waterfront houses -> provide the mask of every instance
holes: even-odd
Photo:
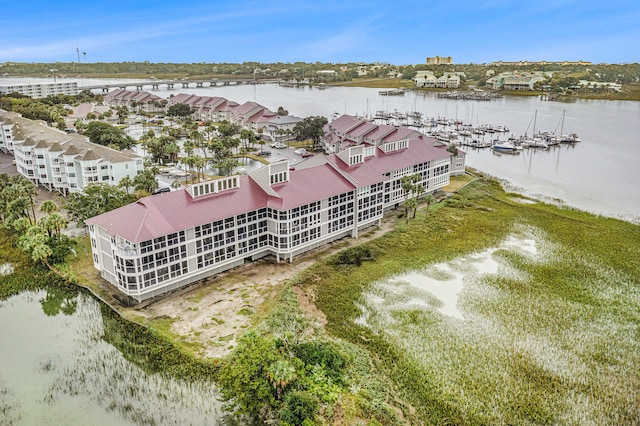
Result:
[[[132,178],[143,170],[143,161],[141,157],[131,152],[122,152],[89,142],[86,137],[74,133],[70,134],[48,126],[43,122],[26,119],[16,113],[0,110],[0,151],[14,156],[17,171],[35,184],[64,195],[81,191],[90,184],[96,182],[117,185],[125,175]]]
[[[107,93],[104,98],[104,103],[109,106],[116,107],[124,106],[132,109],[149,113],[162,112],[165,110],[166,100],[158,96],[145,91],[132,91],[120,88]]]
[[[277,261],[291,261],[300,254],[341,238],[357,238],[362,229],[379,224],[385,211],[399,206],[408,197],[402,188],[402,177],[415,175],[423,190],[422,195],[431,194],[449,183],[453,154],[440,146],[434,140],[409,129],[390,129],[386,126],[371,125],[361,132],[362,143],[345,143],[342,149],[331,155],[317,155],[292,166],[287,160],[269,164],[246,176],[237,175],[198,183],[181,190],[149,196],[137,202],[87,220],[91,241],[94,265],[103,278],[125,295],[139,302],[266,256],[274,256]],[[334,129],[343,129],[356,117],[344,116],[329,124]]]
[[[241,128],[254,131],[271,140],[279,139],[278,135],[284,134],[288,131],[292,131],[294,126],[303,119],[293,116],[280,116],[267,108],[255,102],[249,101],[241,104],[219,97],[202,96],[181,93],[168,99],[167,107],[178,104],[188,105],[192,110],[192,118],[197,120],[219,122],[226,120],[233,124],[238,124]]]

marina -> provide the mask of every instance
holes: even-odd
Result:
[[[283,87],[276,84],[261,84],[189,88],[187,92],[202,96],[219,96],[240,103],[251,101],[256,102],[274,111],[283,106],[293,115],[300,117],[323,116],[331,120],[334,113],[373,118],[381,111],[381,118],[394,125],[404,121],[405,125],[419,124],[411,117],[419,117],[423,132],[437,130],[459,133],[454,135],[467,155],[466,165],[501,179],[524,194],[554,200],[560,200],[570,206],[595,213],[640,222],[640,193],[636,190],[638,179],[634,171],[639,148],[635,136],[640,133],[640,102],[577,99],[571,102],[549,102],[536,97],[506,96],[487,102],[438,98],[434,92],[407,91],[404,96],[380,96],[377,88],[331,86],[324,90],[308,87]],[[537,109],[536,133],[542,133],[546,130],[558,137],[574,133],[581,138],[582,143],[559,142],[547,148],[523,149],[520,155],[502,155],[489,148],[495,139],[506,140],[524,134]],[[80,85],[115,83],[119,80],[105,80],[85,79],[78,81]],[[176,94],[176,90],[161,88],[153,94],[166,98]],[[458,125],[438,125],[438,119],[462,123]],[[18,83],[28,79],[4,78],[7,83]],[[509,129],[505,132],[495,132],[501,126]],[[531,127],[527,135],[532,136]],[[466,132],[473,132],[471,138]]]

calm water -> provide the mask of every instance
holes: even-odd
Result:
[[[148,374],[130,362],[117,350],[103,339],[104,329],[99,305],[93,298],[83,295],[67,300],[56,300],[57,296],[43,292],[25,292],[0,303],[0,421],[4,425],[132,425],[136,424],[175,425],[203,425],[220,424],[222,418],[214,387],[210,384],[181,382],[158,375]]]

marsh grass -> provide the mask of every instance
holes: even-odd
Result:
[[[637,225],[548,204],[522,204],[503,191],[495,181],[483,179],[471,183],[450,201],[434,206],[426,223],[419,216],[407,224],[398,220],[395,231],[366,245],[377,253],[376,259],[345,270],[331,268],[331,261],[318,263],[299,278],[299,285],[311,287],[317,305],[326,315],[328,333],[367,349],[377,367],[393,381],[393,396],[408,402],[417,411],[403,410],[403,415],[414,423],[492,424],[640,424],[640,336],[640,231]],[[458,302],[465,315],[463,320],[441,314],[428,303],[421,307],[405,303],[412,298],[397,290],[407,286],[401,283],[390,289],[386,279],[442,262],[448,262],[495,247],[492,256],[500,265],[497,273],[480,274],[464,286]]]

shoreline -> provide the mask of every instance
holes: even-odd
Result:
[[[348,87],[379,88],[387,88],[402,89],[419,92],[431,92],[436,93],[454,90],[461,91],[473,90],[475,86],[465,85],[456,89],[442,88],[416,88],[411,80],[386,77],[365,78],[348,81],[342,81],[325,83],[327,87],[335,86]],[[627,92],[599,94],[594,93],[572,94],[557,94],[549,98],[548,101],[569,102],[576,100],[633,101],[640,102],[640,90],[627,90]],[[60,77],[59,80],[96,79],[111,79],[115,80],[136,79],[149,80],[149,74],[132,73],[134,74],[101,74],[81,75],[74,77]],[[550,96],[550,92],[538,91],[511,91],[495,90],[483,87],[482,90],[486,91],[497,92],[505,96],[526,97]],[[192,79],[205,78],[249,78],[254,76],[192,76],[180,74],[156,74],[155,77],[159,80],[188,78]],[[5,78],[27,78],[42,79],[48,77],[44,74],[37,75],[18,75],[0,76],[0,82]],[[258,79],[256,84],[264,84]]]

